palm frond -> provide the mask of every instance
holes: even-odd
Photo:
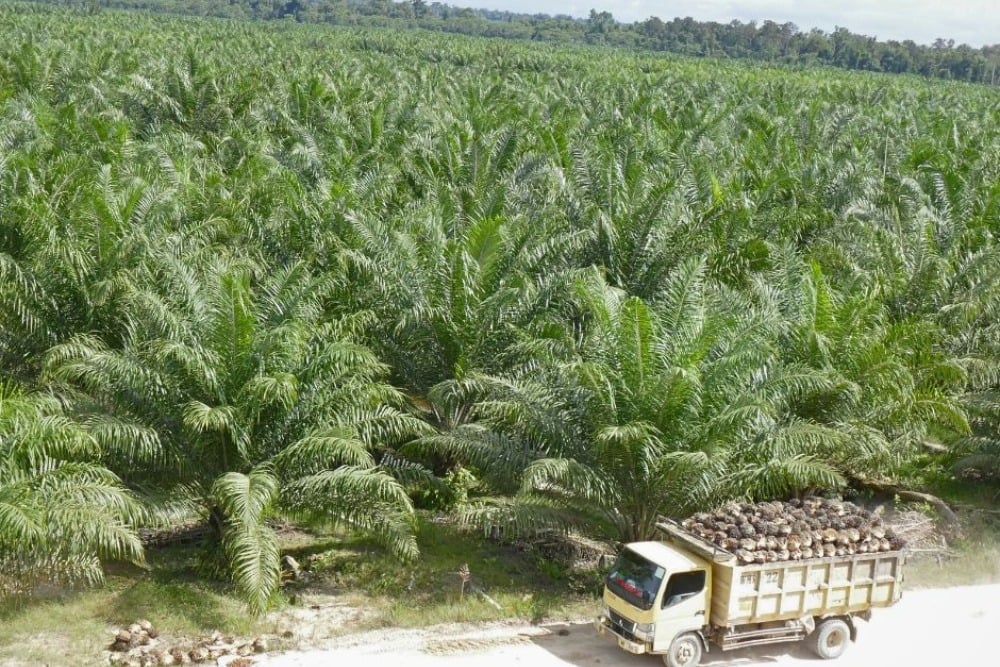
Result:
[[[157,431],[142,422],[129,418],[125,415],[98,414],[82,417],[81,422],[99,446],[106,460],[127,461],[135,465],[142,463],[162,463],[164,458],[163,446]]]
[[[412,504],[404,487],[385,470],[343,466],[297,479],[288,483],[283,492],[284,505],[291,512],[316,519],[343,524],[363,530],[378,538],[400,558],[414,558],[418,553],[412,529]]]
[[[284,477],[297,477],[335,468],[341,464],[363,469],[375,467],[375,460],[364,442],[350,429],[340,428],[331,428],[312,432],[281,451],[271,459],[278,473]]]
[[[674,355],[676,350],[685,350],[701,335],[705,322],[704,285],[707,267],[706,261],[698,258],[692,258],[679,265],[670,276],[657,303],[658,312],[662,313],[664,329],[671,334],[662,339],[663,353],[670,357]]]
[[[243,390],[247,395],[247,400],[259,406],[267,406],[271,404],[278,404],[286,410],[291,409],[298,399],[298,378],[291,373],[279,373],[272,376],[266,375],[257,375],[244,386]]]
[[[589,534],[596,534],[594,529],[604,525],[603,535],[615,535],[614,522],[612,518],[597,511],[588,513],[546,497],[529,495],[512,498],[483,499],[460,510],[459,521],[467,526],[480,528],[487,535],[499,535],[506,538],[529,537],[545,531],[567,532],[572,531],[585,531]]]
[[[280,576],[280,554],[276,535],[262,520],[247,522],[240,521],[234,522],[227,526],[223,540],[224,549],[232,570],[234,581],[243,598],[247,602],[251,613],[258,616],[266,612],[269,604],[278,588]]]
[[[197,433],[214,433],[225,434],[241,454],[245,456],[248,443],[248,435],[241,424],[235,407],[231,405],[208,406],[200,401],[191,401],[183,409],[183,424]]]
[[[802,454],[748,465],[733,471],[721,480],[721,485],[732,498],[765,499],[783,497],[812,488],[834,489],[843,487],[846,483],[845,479],[835,468],[811,455]]]
[[[530,448],[526,448],[523,442],[482,424],[467,424],[432,436],[423,436],[404,446],[401,452],[416,457],[425,457],[436,454],[455,459],[480,471],[497,486],[506,490],[515,490],[520,472],[535,458],[535,452]]]
[[[213,498],[226,517],[223,546],[231,567],[235,583],[248,603],[251,612],[258,616],[264,612],[279,583],[280,568],[277,538],[264,522],[277,500],[279,493],[279,482],[268,470],[256,469],[246,475],[234,472],[228,473],[216,480],[212,490]]]
[[[521,495],[555,493],[571,499],[573,503],[579,505],[591,503],[600,507],[614,507],[621,499],[617,490],[599,471],[571,459],[536,459],[526,468],[521,478]]]
[[[225,514],[228,520],[233,522],[248,523],[260,522],[276,501],[279,487],[277,479],[268,470],[256,469],[247,474],[234,472],[226,473],[214,482],[212,494],[215,501]]]

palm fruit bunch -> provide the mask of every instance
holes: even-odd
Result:
[[[905,545],[904,541],[877,516],[850,502],[834,499],[808,497],[786,501],[768,501],[756,503],[730,503],[713,512],[698,513],[680,523],[685,530],[736,556],[744,564],[797,560],[901,550]]]

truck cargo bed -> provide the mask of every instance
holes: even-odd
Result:
[[[718,626],[729,626],[746,623],[758,623],[823,615],[857,613],[894,604],[901,594],[903,556],[901,552],[884,552],[868,554],[737,566],[713,564],[713,590],[711,606],[711,624]]]
[[[673,521],[661,521],[657,525],[669,542],[698,554],[710,563],[712,570],[711,625],[725,627],[753,623],[766,623],[806,617],[857,613],[894,604],[901,597],[903,555],[901,551],[882,552],[743,565],[732,554],[684,530]]]

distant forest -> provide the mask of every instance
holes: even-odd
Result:
[[[396,3],[386,0],[137,0],[41,0],[50,4],[76,4],[92,12],[104,8],[134,9],[225,18],[282,19],[335,25],[405,27],[498,38],[561,43],[591,43],[696,56],[741,58],[795,65],[826,65],[847,69],[910,74],[1000,86],[1000,43],[976,49],[941,36],[933,45],[921,45],[911,41],[883,41],[839,27],[832,34],[816,29],[801,31],[794,23],[699,22],[690,17],[665,20],[655,17],[636,23],[619,23],[611,13],[593,11],[584,20],[565,15],[523,14],[505,11],[461,8],[442,3],[417,0]]]

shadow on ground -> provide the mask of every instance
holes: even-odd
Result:
[[[547,626],[549,633],[530,637],[532,642],[565,664],[577,667],[653,667],[664,664],[660,656],[632,655],[618,648],[613,636],[598,634],[591,624],[570,623]],[[768,665],[793,659],[805,663],[821,661],[802,644],[789,644],[741,649],[725,652],[715,647],[702,658],[701,667],[748,667],[752,665]]]

